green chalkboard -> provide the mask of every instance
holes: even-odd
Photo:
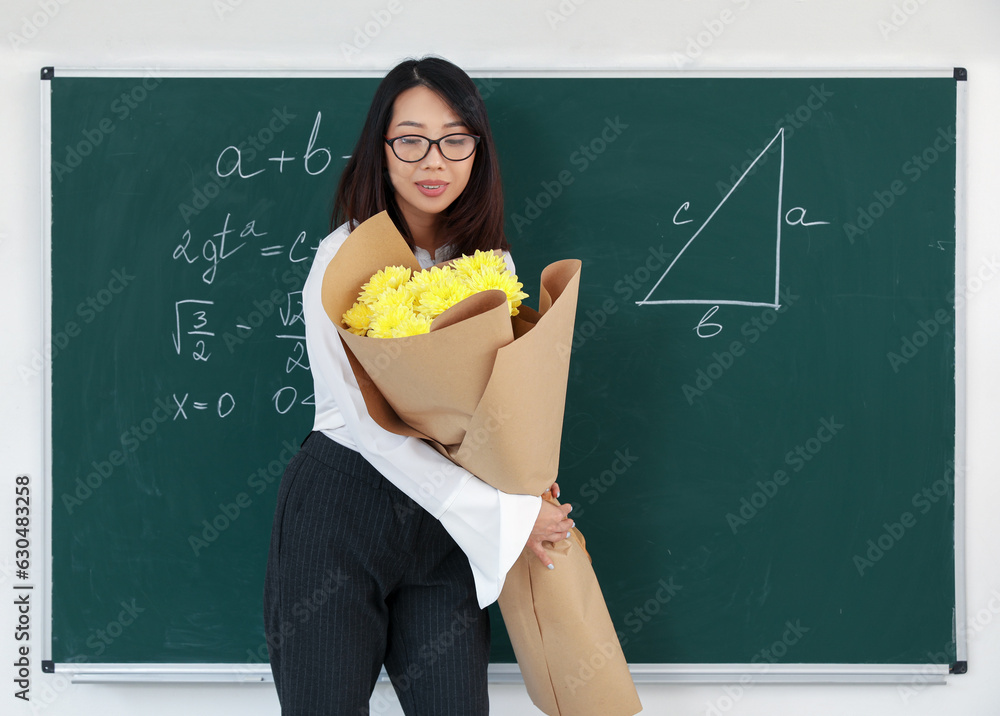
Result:
[[[558,258],[579,257],[584,266],[561,454],[560,484],[581,528],[630,663],[950,664],[958,659],[955,530],[956,380],[956,81],[951,78],[665,78],[479,77],[502,158],[509,238],[526,290],[536,293],[540,268]],[[42,83],[51,106],[51,265],[52,660],[57,663],[260,663],[266,660],[261,613],[262,581],[278,477],[311,424],[312,409],[299,294],[316,245],[327,232],[331,196],[378,79],[342,77],[60,77]],[[496,611],[493,661],[513,661]]]

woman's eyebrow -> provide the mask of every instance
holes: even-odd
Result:
[[[424,128],[425,124],[412,120],[402,120],[393,124],[396,126],[410,126],[420,128]],[[465,123],[460,120],[446,123],[442,126],[449,128],[454,127],[466,127]]]

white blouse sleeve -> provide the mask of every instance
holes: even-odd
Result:
[[[479,604],[483,608],[497,599],[508,571],[522,552],[541,507],[540,497],[504,493],[488,485],[446,458],[422,440],[385,431],[369,415],[340,337],[322,305],[321,294],[323,276],[330,261],[349,233],[343,225],[321,243],[303,290],[307,350],[314,382],[317,417],[315,429],[356,450],[393,484],[440,521],[468,558],[473,572]],[[340,415],[333,425],[324,425],[323,412]],[[345,439],[344,428],[351,439]]]

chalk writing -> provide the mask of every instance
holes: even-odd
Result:
[[[199,375],[212,382],[217,376],[227,389],[217,393],[200,383],[173,394],[173,421],[182,422],[202,418],[221,419],[267,409],[282,415],[314,404],[314,395],[303,396],[310,369],[306,345],[302,285],[320,241],[301,228],[273,224],[275,203],[265,197],[244,214],[240,208],[211,216],[204,214],[171,243],[172,264],[181,272],[193,271],[186,285],[194,281],[203,289],[173,301],[171,340],[177,359],[198,366]],[[235,188],[274,168],[274,179],[297,166],[308,175],[320,174],[328,169],[334,156],[328,148],[321,145],[322,114],[318,111],[307,135],[302,133],[298,152],[277,146],[265,157],[265,147],[288,125],[284,139],[294,134],[295,115],[286,111],[271,118],[271,131],[259,141],[237,140],[227,142],[214,158],[216,175]],[[283,376],[271,398],[254,386],[237,385],[242,351],[254,351],[253,345],[282,346],[277,361],[270,367],[275,376]],[[262,271],[283,285],[272,287],[266,295],[243,297],[241,275],[259,275]],[[232,312],[233,299],[238,301],[236,310]],[[280,272],[283,265],[292,269]]]

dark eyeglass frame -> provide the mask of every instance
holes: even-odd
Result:
[[[384,137],[385,141],[390,147],[394,155],[401,161],[408,163],[415,163],[423,160],[429,153],[432,146],[437,145],[442,157],[449,161],[465,161],[473,155],[480,141],[480,136],[467,133],[451,133],[434,140],[422,135],[416,134],[408,134],[395,137],[391,139]],[[469,137],[473,139],[473,144],[472,151],[465,157],[461,159],[451,159],[447,157],[441,147],[441,142],[449,138],[456,136]],[[399,156],[394,145],[395,142],[406,137],[414,137],[422,139],[428,142],[427,148],[424,154],[417,159],[410,160],[404,159]]]

